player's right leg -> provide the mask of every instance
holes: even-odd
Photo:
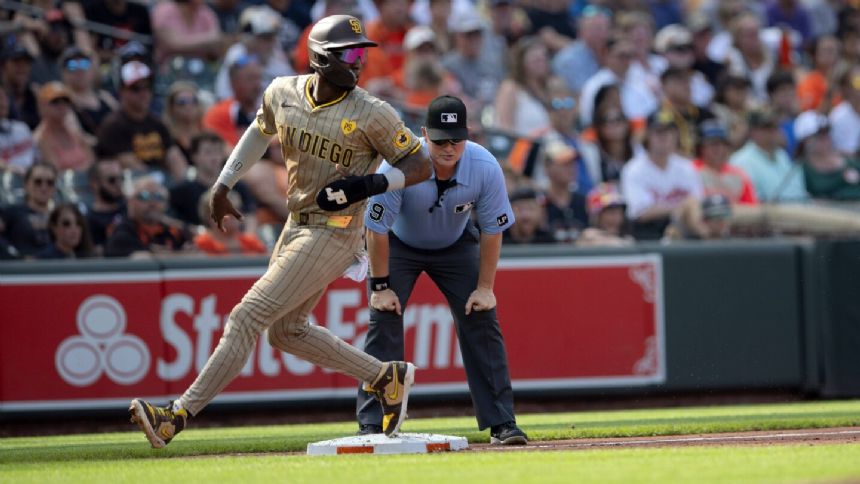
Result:
[[[256,345],[259,335],[279,317],[302,303],[302,299],[291,296],[297,286],[306,287],[320,293],[334,277],[333,272],[317,271],[311,274],[293,270],[298,266],[312,266],[313,264],[288,264],[286,260],[297,252],[287,250],[284,244],[292,238],[296,238],[296,232],[286,228],[280,239],[266,273],[252,286],[230,314],[222,337],[203,369],[179,400],[168,407],[160,408],[141,400],[132,401],[129,410],[132,416],[132,422],[137,424],[156,448],[165,446],[177,432],[186,426],[187,416],[197,414],[239,374]],[[165,438],[171,424],[177,429],[168,439],[157,436],[161,431]],[[382,362],[377,362],[372,371],[373,378],[382,369]],[[184,414],[180,425],[172,416]]]

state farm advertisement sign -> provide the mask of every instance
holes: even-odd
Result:
[[[0,349],[0,411],[66,408],[104,408],[124,404],[131,397],[144,397],[161,401],[177,397],[190,385],[218,342],[231,309],[263,271],[263,267],[192,270],[171,270],[106,274],[0,275],[0,305],[3,309]],[[538,258],[502,260],[495,283],[499,318],[506,343],[514,388],[531,390],[661,384],[665,379],[662,274],[659,255],[582,258]],[[404,313],[407,358],[418,366],[415,394],[467,390],[453,320],[444,297],[426,277],[421,278]],[[263,335],[240,375],[225,390],[215,402],[344,398],[353,397],[357,382],[271,348]],[[311,316],[311,323],[323,325],[351,344],[362,348],[369,320],[365,286],[344,278],[332,283]]]

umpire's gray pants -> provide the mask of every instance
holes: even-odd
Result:
[[[421,272],[426,272],[448,301],[453,317],[478,424],[480,430],[507,422],[515,421],[512,391],[505,348],[495,309],[487,311],[472,311],[470,315],[465,314],[465,303],[477,284],[479,269],[479,246],[475,236],[467,232],[450,247],[438,250],[425,250],[409,247],[390,233],[390,287],[398,297],[404,312],[410,295]],[[402,317],[393,311],[377,311],[371,307],[369,327],[364,349],[369,354],[383,361],[404,360],[404,330]],[[357,401],[357,416],[359,424],[381,425],[382,415],[380,404],[359,386]]]

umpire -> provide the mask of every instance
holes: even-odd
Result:
[[[371,198],[365,218],[370,266],[370,323],[365,345],[365,352],[385,361],[402,359],[404,348],[403,310],[419,275],[424,271],[446,297],[453,315],[479,429],[491,428],[491,444],[527,444],[527,435],[515,425],[513,397],[504,342],[496,315],[493,285],[502,243],[502,232],[513,224],[514,218],[505,187],[503,173],[495,157],[480,145],[467,140],[468,136],[466,107],[459,98],[442,95],[431,102],[422,132],[432,161],[433,175],[428,180],[401,190],[381,194]],[[360,388],[356,404],[360,434],[381,433],[382,414],[379,403]],[[471,224],[473,211],[480,229]],[[379,171],[389,169],[384,162]]]

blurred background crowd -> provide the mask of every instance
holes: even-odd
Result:
[[[631,245],[643,240],[671,241],[802,234],[825,237],[860,234],[860,1],[856,0],[359,0],[175,1],[86,0],[78,2],[0,0],[0,258],[145,257],[155,254],[263,254],[272,247],[289,212],[285,203],[286,173],[277,140],[232,193],[245,219],[231,222],[225,234],[207,223],[207,192],[241,133],[254,120],[264,88],[276,76],[308,73],[307,38],[311,23],[323,16],[344,12],[360,17],[378,48],[372,49],[359,85],[391,103],[414,131],[421,126],[429,100],[444,93],[461,97],[469,107],[471,137],[496,155],[504,170],[517,222],[505,235],[505,244]]]

